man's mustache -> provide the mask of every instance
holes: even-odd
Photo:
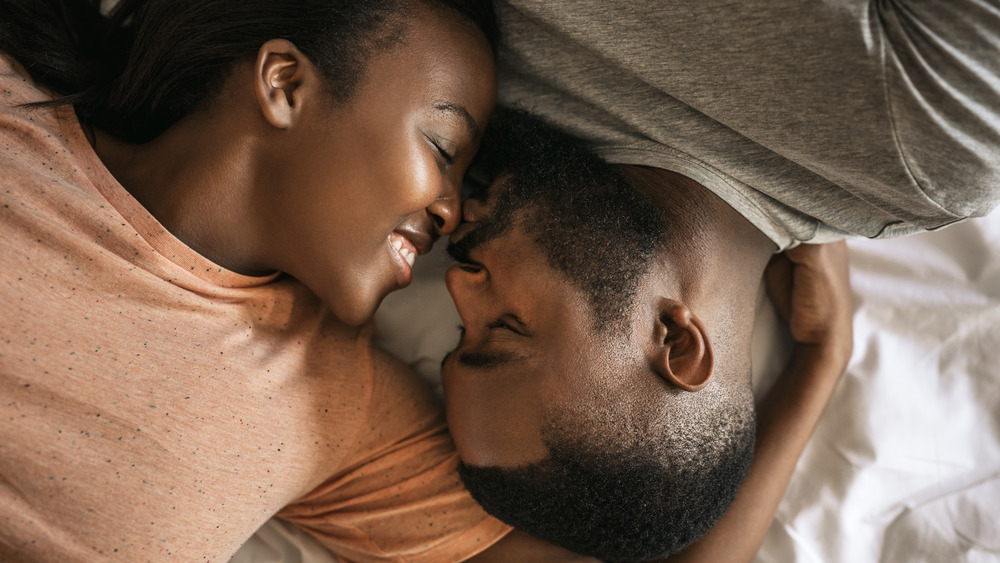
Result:
[[[486,242],[482,240],[481,231],[483,226],[481,225],[467,232],[457,241],[449,243],[446,250],[450,257],[459,263],[472,263],[471,255],[472,251]]]
[[[459,263],[474,263],[470,254],[477,248],[498,237],[508,230],[512,222],[511,217],[515,215],[520,206],[515,208],[497,210],[488,218],[476,222],[474,228],[463,234],[459,240],[449,242],[447,249],[448,254]]]

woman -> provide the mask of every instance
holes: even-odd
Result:
[[[405,36],[404,16],[415,9],[401,0],[374,2],[141,2],[125,1],[107,23],[85,2],[48,2],[52,14],[30,14],[46,8],[33,2],[5,2],[3,48],[43,85],[63,96],[53,103],[72,103],[91,144],[112,175],[171,232],[192,248],[227,269],[249,275],[288,272],[323,298],[342,321],[357,325],[369,318],[383,295],[408,283],[412,258],[428,250],[434,238],[453,229],[458,221],[458,188],[493,103],[494,76],[490,38],[495,41],[496,29],[487,3],[444,0],[427,4],[448,21],[412,33],[422,49],[396,49]],[[367,57],[393,49],[397,62],[381,76],[365,75]],[[67,30],[58,29],[56,9],[62,9]]]
[[[148,0],[123,2],[107,19],[85,0],[0,1],[0,234],[5,242],[0,253],[0,560],[219,560],[228,556],[267,518],[279,510],[347,559],[461,560],[503,537],[509,529],[481,512],[457,481],[455,454],[437,409],[402,367],[373,349],[363,325],[386,294],[409,283],[413,259],[459,221],[458,187],[493,105],[495,24],[489,4],[467,1]]]

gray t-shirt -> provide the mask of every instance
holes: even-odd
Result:
[[[840,0],[772,0],[767,2],[590,0],[499,0],[504,42],[500,56],[500,102],[516,103],[588,140],[601,155],[613,162],[653,166],[681,173],[711,189],[784,249],[799,241],[823,242],[846,236],[885,237],[938,228],[971,216],[984,215],[1000,202],[1000,5],[996,0],[880,1]]]

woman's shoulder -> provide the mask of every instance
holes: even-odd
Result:
[[[0,50],[0,106],[3,110],[12,109],[24,104],[50,101],[53,97],[50,92],[36,84],[27,70],[21,63],[6,53]]]
[[[7,77],[18,77],[27,82],[31,82],[30,75],[25,67],[11,55],[0,49],[0,76]]]

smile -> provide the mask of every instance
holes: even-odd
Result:
[[[417,250],[414,244],[409,239],[398,233],[393,232],[389,236],[390,244],[410,267],[413,268],[417,254]]]

